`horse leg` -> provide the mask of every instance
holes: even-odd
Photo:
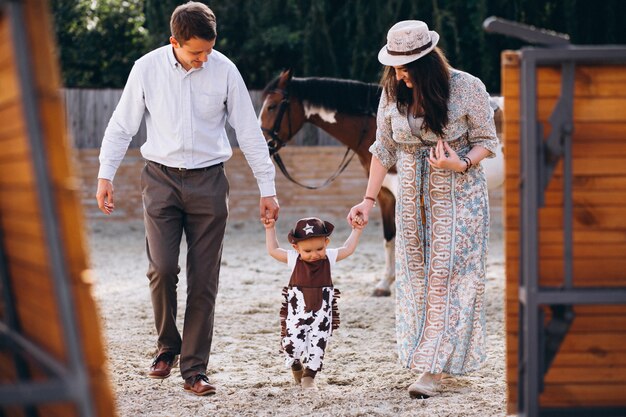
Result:
[[[372,295],[377,297],[384,296],[390,296],[391,292],[390,288],[395,279],[395,236],[396,232],[395,223],[395,196],[388,188],[382,187],[378,197],[378,203],[381,211],[384,235],[385,261],[385,266],[384,275],[376,285]]]

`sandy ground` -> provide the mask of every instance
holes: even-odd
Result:
[[[492,226],[487,289],[488,361],[482,370],[470,376],[455,378],[445,386],[441,395],[425,400],[411,400],[405,390],[416,376],[397,364],[394,323],[394,297],[374,298],[369,295],[382,270],[383,257],[381,225],[377,221],[369,224],[354,255],[337,264],[333,282],[343,293],[339,303],[343,325],[334,334],[328,349],[323,370],[316,379],[320,389],[318,393],[304,395],[301,389],[295,386],[278,350],[280,293],[288,279],[286,266],[269,257],[264,249],[264,228],[255,221],[230,223],[226,235],[219,295],[217,300],[215,332],[208,373],[219,392],[213,397],[197,397],[184,391],[179,371],[176,367],[171,377],[162,381],[147,378],[146,373],[154,353],[156,339],[147,282],[143,226],[141,222],[110,222],[95,220],[88,225],[91,260],[97,279],[95,294],[101,310],[111,378],[120,416],[317,416],[505,416],[505,337],[503,307],[504,287],[504,269],[501,225],[496,221]],[[344,219],[327,219],[335,222],[336,227],[331,247],[343,243],[349,232]],[[285,235],[296,219],[282,216],[278,225],[281,246],[287,244]],[[179,320],[181,324],[186,289],[183,273],[179,285]]]

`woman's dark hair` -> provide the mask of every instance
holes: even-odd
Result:
[[[190,1],[177,7],[172,14],[170,21],[170,26],[172,35],[181,45],[186,41],[195,37],[210,41],[216,38],[217,34],[216,27],[216,17],[210,8],[204,4],[199,2]]]
[[[395,69],[391,66],[386,67],[380,83],[386,91],[388,101],[396,101],[397,107],[401,114],[406,114],[414,99],[413,90],[415,90],[417,103],[424,109],[424,128],[439,136],[443,136],[443,130],[448,122],[448,101],[450,93],[450,74],[449,65],[443,53],[439,48],[435,47],[430,53],[404,66],[409,72],[413,85],[413,89],[409,89],[403,81],[398,81],[395,76]]]

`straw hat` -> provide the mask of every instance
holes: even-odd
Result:
[[[438,33],[434,31],[429,31],[427,24],[422,21],[414,20],[405,20],[397,23],[390,28],[387,35],[387,44],[380,51],[378,55],[378,59],[383,65],[392,66],[401,66],[416,60],[428,54],[437,44],[440,37]]]

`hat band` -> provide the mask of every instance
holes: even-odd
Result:
[[[390,50],[387,46],[387,51],[389,55],[398,56],[402,56],[413,55],[423,51],[427,49],[432,45],[432,41],[429,41],[428,43],[418,48],[408,51],[402,52],[398,51],[394,51]]]

